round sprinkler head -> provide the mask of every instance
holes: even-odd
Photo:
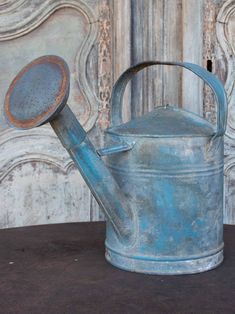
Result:
[[[61,58],[57,56],[49,55],[36,59],[23,68],[18,74],[12,82],[7,92],[4,105],[6,118],[11,125],[21,129],[27,129],[42,125],[51,120],[63,109],[67,101],[69,93],[69,69],[67,63]]]

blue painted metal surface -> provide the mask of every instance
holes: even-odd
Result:
[[[35,62],[32,62],[13,82],[8,91],[5,104],[6,115],[10,123],[18,127],[29,128],[49,121],[64,146],[68,151],[107,217],[106,257],[109,262],[122,269],[153,274],[184,274],[202,272],[218,266],[223,261],[223,136],[226,127],[227,107],[226,96],[222,85],[215,76],[196,65],[187,63],[161,62],[144,62],[129,69],[121,75],[114,87],[112,98],[112,127],[106,130],[107,147],[96,151],[87,137],[85,132],[69,108],[66,104],[68,92],[67,88],[57,87],[60,100],[56,100],[57,109],[50,110],[56,103],[51,101],[55,91],[53,84],[39,90],[32,74],[29,80],[28,73],[34,69],[37,77],[43,72],[35,69]],[[218,107],[217,114],[217,125],[215,129],[211,124],[195,114],[171,106],[159,107],[150,113],[122,125],[122,97],[127,83],[135,73],[149,65],[161,64],[185,67],[203,79],[213,89]],[[31,100],[31,107],[36,102],[39,106],[37,113],[40,119],[35,118],[35,110],[24,112],[26,106],[22,107],[18,99],[22,99],[21,90],[28,79],[28,84],[23,96]],[[47,57],[41,57],[41,64],[48,66],[51,74],[57,62],[56,57],[48,63]],[[47,93],[48,101],[42,102],[36,101],[41,93]],[[68,79],[66,72],[61,70],[61,80]],[[106,166],[99,156],[106,156]],[[58,71],[55,76],[58,83]],[[45,74],[40,79],[46,79]]]

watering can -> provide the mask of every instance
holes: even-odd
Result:
[[[186,274],[202,272],[216,267],[223,261],[223,164],[224,152],[223,137],[226,128],[227,104],[225,91],[219,80],[211,73],[195,64],[176,62],[144,62],[130,68],[121,75],[114,86],[112,96],[111,127],[105,131],[106,147],[96,150],[84,130],[67,104],[69,93],[69,70],[65,61],[57,56],[43,56],[33,61],[20,71],[9,87],[5,100],[5,114],[9,123],[19,129],[33,128],[49,122],[65,148],[69,153],[104,213],[107,219],[106,227],[105,256],[110,263],[124,270],[153,274]],[[217,123],[216,127],[201,117],[191,112],[168,105],[158,107],[151,112],[125,123],[122,122],[122,99],[127,82],[139,71],[153,65],[179,66],[191,71],[207,83],[213,91],[217,105]]]

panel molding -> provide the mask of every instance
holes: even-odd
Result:
[[[234,202],[234,197],[231,197],[235,194],[233,192],[231,196],[228,190],[233,188],[234,186],[229,180],[234,178],[234,176],[232,176],[232,171],[235,170],[235,156],[233,155],[232,157],[232,155],[225,158],[224,175],[224,206],[224,223],[231,224],[235,224],[235,214],[233,200]]]
[[[1,4],[0,2],[0,14],[2,14],[10,12],[14,10],[23,4],[26,0],[5,0],[5,1],[3,0]]]
[[[226,58],[227,76],[225,84],[225,89],[227,93],[228,97],[228,107],[229,111],[228,120],[228,125],[226,134],[230,139],[235,139],[235,125],[232,119],[233,113],[235,112],[235,108],[234,104],[235,98],[234,88],[235,80],[235,55],[234,51],[235,47],[235,43],[231,43],[229,36],[229,31],[228,27],[229,25],[229,21],[232,15],[235,14],[235,0],[227,0],[221,8],[217,16],[216,23],[216,33],[218,41],[224,53]]]
[[[235,17],[235,0],[226,0],[220,8],[216,20],[216,35],[219,46],[222,52],[217,53],[216,57],[220,62],[220,66],[225,82],[224,86],[228,97],[228,117],[226,134],[225,139],[225,154],[224,179],[224,199],[225,197],[224,206],[224,222],[226,223],[235,224],[234,195],[234,182],[235,178],[234,174],[235,166],[234,144],[235,134],[235,121],[234,117],[235,109],[235,91],[234,87],[235,75],[235,55],[234,51],[235,47],[235,42],[231,36],[229,29],[232,16]]]
[[[97,19],[93,11],[87,4],[80,0],[51,0],[41,1],[37,0],[33,1],[27,0],[14,2],[12,1],[7,2],[8,6],[7,10],[0,6],[0,41],[12,40],[18,38],[31,32],[37,28],[58,10],[65,8],[69,8],[74,9],[83,14],[86,19],[89,26],[89,30],[80,50],[77,54],[75,62],[75,71],[77,82],[86,100],[88,108],[86,109],[87,115],[82,119],[84,120],[82,124],[87,131],[93,127],[97,119],[98,113],[99,100],[96,95],[92,92],[88,82],[86,67],[87,61],[92,48],[98,35]]]
[[[55,166],[61,173],[68,174],[69,168],[73,165],[73,161],[72,161],[67,153],[49,127],[43,127],[39,135],[36,128],[29,131],[8,130],[0,134],[0,145],[1,149],[0,160],[0,182],[13,170],[18,167],[22,164],[33,162],[40,162],[50,164]]]
[[[7,2],[8,6],[7,12],[4,8],[4,5],[0,6],[0,14],[2,15],[0,19],[0,41],[11,40],[22,36],[30,32],[41,25],[49,17],[56,11],[63,8],[71,8],[79,11],[85,16],[88,21],[90,25],[90,33],[96,33],[96,26],[94,25],[97,21],[94,14],[92,10],[86,3],[81,0],[46,0],[42,1],[38,0],[33,1],[29,0],[20,0],[16,1],[11,1]],[[90,34],[87,36],[90,37]]]

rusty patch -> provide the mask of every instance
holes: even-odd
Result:
[[[32,128],[40,125],[48,121],[48,119],[56,113],[63,108],[66,103],[68,97],[70,76],[68,67],[65,61],[61,58],[57,56],[51,55],[47,55],[36,59],[23,68],[14,79],[11,84],[6,94],[4,106],[6,116],[10,124],[11,124],[18,128],[25,129]],[[26,120],[17,119],[12,113],[10,107],[10,98],[18,82],[23,76],[26,72],[35,66],[41,64],[47,64],[49,63],[58,66],[61,72],[61,83],[56,96],[55,95],[55,100],[50,106],[48,110],[43,112],[35,118]]]

